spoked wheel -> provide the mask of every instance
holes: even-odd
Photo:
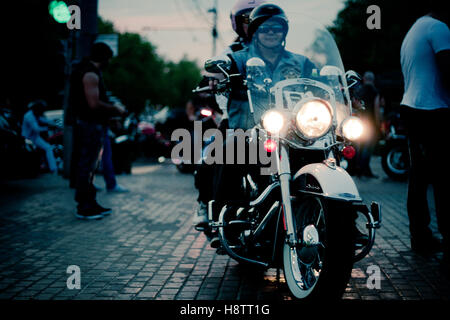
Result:
[[[354,252],[352,216],[351,212],[345,212],[345,207],[328,205],[323,200],[317,197],[306,197],[297,203],[293,203],[293,211],[295,227],[299,244],[295,247],[291,247],[289,243],[284,244],[283,253],[284,275],[291,293],[298,299],[325,297],[330,298],[339,298],[344,291],[351,273]]]
[[[402,145],[398,144],[399,145],[393,145],[382,157],[382,166],[386,173],[393,179],[402,180],[407,178],[408,172],[408,162],[409,160],[408,155],[408,151],[407,146]]]

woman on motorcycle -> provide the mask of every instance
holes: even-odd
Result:
[[[265,74],[265,78],[271,79],[273,83],[289,78],[302,76],[306,77],[312,72],[314,65],[307,57],[287,51],[285,48],[286,42],[286,37],[289,30],[288,20],[283,10],[278,6],[271,4],[263,4],[251,12],[248,32],[248,36],[251,40],[251,44],[247,48],[229,55],[232,61],[231,74],[239,73],[244,80],[247,74],[246,65],[247,60],[253,57],[259,57],[266,63]],[[250,112],[246,90],[244,87],[236,87],[231,93],[228,106],[230,128],[236,129],[240,128],[245,130],[251,128],[255,125],[254,121],[254,117]],[[260,118],[259,114],[265,110],[255,108],[256,118]]]

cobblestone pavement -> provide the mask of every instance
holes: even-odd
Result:
[[[180,174],[171,164],[136,164],[132,176],[118,176],[119,182],[131,189],[131,193],[111,195],[100,191],[98,198],[100,203],[114,208],[113,214],[98,221],[79,221],[74,216],[73,190],[68,189],[68,182],[57,176],[42,175],[39,179],[4,182],[0,184],[0,299],[153,299],[240,300],[244,299],[267,300],[289,300],[290,296],[282,275],[277,282],[276,269],[270,269],[263,274],[243,270],[230,257],[216,255],[203,234],[196,232],[192,227],[192,215],[196,196],[192,176]],[[406,194],[406,183],[392,181],[380,170],[379,159],[374,159],[373,166],[380,179],[356,179],[361,194],[367,202],[374,200],[382,204],[384,219],[372,253],[354,266],[352,277],[343,299],[395,300],[450,299],[450,283],[439,271],[439,255],[427,258],[421,257],[410,251],[408,224],[405,208]],[[67,268],[72,265],[79,266],[81,273],[81,289],[67,289]],[[381,269],[380,288],[368,289],[368,269],[373,264]],[[434,218],[431,224],[436,231],[436,223]],[[104,185],[100,176],[96,183]]]

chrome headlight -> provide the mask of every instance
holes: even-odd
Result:
[[[341,128],[342,134],[344,137],[352,141],[358,140],[362,135],[364,131],[364,127],[363,123],[359,118],[355,117],[352,116],[343,121]]]
[[[324,100],[319,99],[315,99],[307,102],[300,106],[297,113],[296,118],[296,124],[300,134],[303,138],[308,139],[316,139],[326,134],[329,130],[332,124],[333,116],[331,106]]]
[[[283,116],[280,112],[273,110],[268,110],[262,117],[262,124],[265,130],[266,130],[270,133],[275,135],[279,134],[282,130],[284,126],[285,122],[285,120]]]

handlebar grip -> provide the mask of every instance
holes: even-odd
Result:
[[[204,87],[200,88],[198,87],[195,89],[191,91],[194,93],[210,92],[214,91],[212,90],[210,90],[212,89],[208,86],[209,87]]]
[[[226,91],[228,87],[228,81],[224,82],[220,82],[213,87],[212,90],[209,86],[201,87],[202,88],[198,87],[195,89],[191,91],[194,93],[199,93],[206,92],[213,93],[213,94]]]

